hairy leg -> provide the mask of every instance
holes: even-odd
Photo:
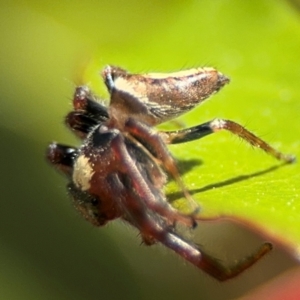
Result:
[[[131,196],[130,199],[131,199],[126,206],[126,208],[130,207],[134,207],[140,205],[158,214],[172,224],[178,222],[182,223],[188,226],[193,227],[197,224],[196,223],[193,217],[179,212],[170,205],[159,190],[155,194],[149,186],[149,184],[139,171],[136,165],[136,161],[132,159],[132,158],[128,152],[126,146],[124,142],[124,136],[118,135],[112,140],[111,145],[111,150],[115,153],[115,157],[119,160],[119,164],[120,168],[119,172],[131,181],[128,182],[124,179],[122,183],[124,184],[127,191],[133,190],[136,196],[133,200]],[[136,217],[134,214],[133,218],[135,221]],[[156,195],[160,195],[159,199]]]
[[[181,178],[174,159],[171,154],[167,148],[165,143],[157,131],[143,124],[132,119],[129,119],[125,125],[125,130],[127,131],[141,143],[151,154],[160,161],[163,167],[176,181],[183,192],[185,197],[189,202],[193,210],[192,214],[196,215],[199,211],[199,207],[198,205],[191,196],[184,184]]]
[[[270,155],[276,158],[276,159],[290,163],[294,161],[295,157],[291,155],[287,155],[280,152],[258,137],[239,124],[235,122],[230,120],[218,119],[214,119],[214,120],[201,124],[197,126],[181,130],[176,131],[162,132],[159,133],[162,137],[165,142],[169,144],[183,143],[199,139],[213,133],[217,132],[221,130],[226,130],[238,136],[247,142],[255,147],[260,148]]]

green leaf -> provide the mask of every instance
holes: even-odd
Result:
[[[1,6],[0,14],[1,30],[0,65],[1,75],[1,182],[1,265],[3,269],[1,280],[1,294],[7,299],[67,299],[103,298],[116,299],[180,299],[188,297],[203,299],[233,299],[291,265],[284,252],[269,257],[234,281],[220,285],[170,254],[162,255],[159,247],[139,248],[136,235],[125,226],[94,230],[76,215],[68,201],[64,180],[45,163],[44,152],[48,142],[52,140],[78,146],[78,141],[63,127],[63,117],[69,110],[75,84],[89,83],[95,91],[107,98],[107,93],[98,72],[107,64],[115,64],[136,73],[176,71],[199,66],[213,66],[231,78],[231,83],[196,109],[178,120],[187,127],[199,124],[217,117],[233,120],[245,126],[281,151],[300,157],[300,87],[300,70],[299,66],[300,34],[299,11],[288,3],[297,2],[259,0],[249,1],[228,0],[176,1],[105,0],[99,1],[80,0],[52,2],[32,0],[12,0]],[[179,164],[186,185],[201,206],[201,212],[204,217],[228,215],[253,225],[298,250],[300,243],[300,163],[283,166],[273,158],[226,132],[220,132],[197,141],[170,147]],[[183,210],[189,209],[176,184],[172,182],[165,188],[173,205]],[[226,256],[226,247],[220,246],[222,237],[217,233],[212,242]],[[201,244],[206,247],[207,243],[201,232]],[[177,127],[171,123],[164,126],[169,129]],[[235,250],[228,246],[227,253]],[[223,238],[228,242],[230,235]]]

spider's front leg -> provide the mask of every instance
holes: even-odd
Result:
[[[199,139],[213,133],[217,132],[221,130],[226,130],[238,136],[253,146],[261,149],[265,151],[265,152],[279,160],[289,163],[296,161],[294,155],[287,155],[282,153],[271,146],[266,142],[249,131],[244,127],[234,121],[222,119],[214,119],[214,120],[201,124],[197,126],[181,130],[176,131],[162,132],[159,133],[165,142],[169,144],[183,143]]]
[[[130,213],[131,209],[139,206],[141,210],[147,211],[151,214],[155,214],[167,221],[168,224],[172,225],[177,222],[184,224],[190,227],[195,227],[196,223],[193,217],[179,212],[170,205],[167,201],[161,187],[157,185],[147,173],[142,174],[137,165],[138,164],[144,165],[144,162],[135,159],[139,156],[133,157],[131,156],[126,145],[125,137],[121,135],[117,135],[111,142],[111,150],[117,160],[118,170],[119,176],[125,189],[125,194],[134,195],[126,198],[127,203],[124,206],[121,202],[119,205],[129,211],[129,217],[124,218],[133,224],[141,215],[138,213],[137,215]],[[147,154],[142,152],[138,154],[144,156],[142,159],[150,160],[149,165],[151,164],[151,157],[148,157]],[[138,225],[132,224],[138,227]]]
[[[184,194],[184,195],[189,202],[193,210],[192,215],[196,215],[199,211],[199,206],[194,200],[185,186],[181,178],[176,164],[174,159],[171,154],[168,150],[163,140],[156,130],[151,128],[146,125],[136,121],[133,119],[129,119],[125,124],[125,130],[127,131],[143,145],[154,157],[160,161],[163,167],[176,181],[180,187]]]

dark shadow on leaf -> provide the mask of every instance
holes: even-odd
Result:
[[[192,159],[188,160],[184,159],[186,160],[178,160],[177,159],[176,164],[180,172],[180,174],[184,174],[189,172],[195,167],[203,164],[203,161],[199,159]]]
[[[253,178],[272,172],[288,164],[286,163],[283,164],[274,166],[264,170],[249,174],[242,175],[225,180],[220,182],[209,184],[203,187],[197,189],[189,190],[190,194],[192,195],[203,192],[218,188],[221,188],[230,185],[234,184]],[[167,195],[169,202],[172,202],[183,197],[183,193],[180,191],[172,193],[171,193]]]

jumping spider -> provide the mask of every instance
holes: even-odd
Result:
[[[218,260],[204,252],[196,245],[186,240],[177,233],[175,227],[176,223],[193,228],[201,218],[198,215],[198,208],[182,181],[174,159],[168,150],[167,145],[192,141],[223,129],[227,130],[278,159],[287,162],[292,162],[294,158],[278,151],[240,125],[230,120],[217,119],[186,129],[174,131],[158,131],[153,127],[189,111],[228,83],[229,79],[213,68],[200,68],[168,74],[155,73],[142,75],[128,73],[120,68],[107,66],[102,73],[103,78],[110,95],[110,103],[107,108],[85,85],[76,88],[73,103],[74,109],[67,114],[65,121],[68,126],[83,142],[79,148],[55,143],[50,144],[47,153],[47,158],[55,167],[66,175],[70,181],[67,187],[76,208],[84,218],[96,226],[102,226],[112,219],[121,218],[139,230],[143,241],[147,246],[159,242],[173,250],[185,259],[215,278],[221,281],[233,278],[252,265],[272,249],[271,243],[265,243],[253,254],[243,259],[231,267],[224,267]],[[177,182],[185,197],[191,204],[192,210],[190,214],[181,213],[170,205],[163,190],[167,180],[166,172]]]

